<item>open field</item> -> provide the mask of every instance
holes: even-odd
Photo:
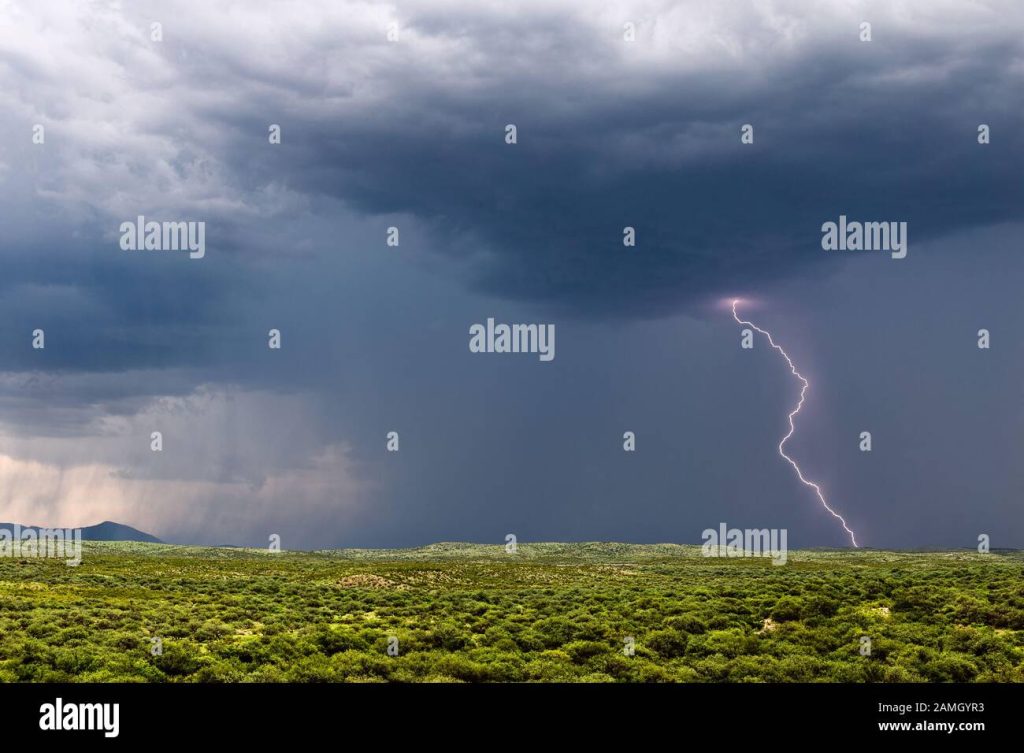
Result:
[[[0,559],[0,681],[769,681],[1024,681],[1024,552],[909,553],[823,550],[790,552],[788,565],[774,566],[766,559],[704,559],[698,546],[597,544],[520,544],[516,556],[497,546],[442,544],[411,550],[351,550],[276,554],[255,550],[183,547],[155,544],[86,542],[80,567],[44,559]],[[390,638],[397,638],[398,656],[387,654]],[[870,656],[862,656],[863,636],[870,640]],[[162,654],[153,655],[154,638],[161,639]],[[632,636],[635,654],[623,651]]]

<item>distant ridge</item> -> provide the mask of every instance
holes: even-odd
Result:
[[[82,540],[95,541],[130,541],[162,544],[164,542],[154,536],[127,525],[111,521],[104,521],[98,524],[81,528],[82,534]],[[32,529],[38,531],[47,527],[31,525],[20,525],[21,530]],[[0,528],[12,530],[16,524],[12,523],[0,523]]]

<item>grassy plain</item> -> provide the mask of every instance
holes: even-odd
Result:
[[[697,546],[604,544],[521,544],[515,556],[498,546],[443,544],[408,550],[348,550],[290,553],[116,542],[85,542],[82,565],[74,569],[55,559],[0,559],[0,681],[270,681],[597,681],[773,682],[1024,681],[1024,552],[790,551],[788,564],[774,567],[768,559],[703,558]],[[389,639],[397,638],[398,656],[388,655]],[[870,655],[862,655],[865,635],[870,641]],[[154,637],[163,651],[154,656]],[[631,636],[633,656],[624,651]]]

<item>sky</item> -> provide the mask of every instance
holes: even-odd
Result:
[[[438,541],[610,541],[699,543],[706,528],[785,528],[790,547],[847,546],[850,539],[777,451],[801,386],[763,337],[747,349],[726,302],[739,297],[743,316],[773,333],[810,385],[786,451],[847,521],[861,545],[879,548],[975,547],[984,533],[995,547],[1024,547],[1024,309],[1020,306],[1024,64],[1024,6],[1012,1],[790,2],[615,2],[440,0],[397,4],[357,2],[0,2],[0,520],[69,527],[115,520],[180,543],[265,545],[276,534],[284,548],[420,545]],[[488,321],[555,325],[556,354],[471,352],[469,327]],[[907,223],[907,253],[823,250],[822,224],[849,220]],[[205,253],[122,249],[122,224],[146,220],[205,223]],[[281,332],[281,348],[267,347],[272,328]]]

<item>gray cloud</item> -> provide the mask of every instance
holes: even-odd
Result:
[[[1006,243],[1021,217],[1019,114],[1024,10],[1010,2],[833,5],[805,2],[715,4],[526,2],[512,15],[499,4],[426,2],[403,8],[334,2],[250,3],[229,9],[174,2],[75,6],[13,5],[0,31],[0,130],[12,135],[0,142],[0,294],[3,443],[10,514],[129,513],[160,533],[220,542],[234,532],[258,542],[271,524],[308,543],[412,543],[434,538],[503,536],[511,525],[532,536],[653,537],[670,524],[685,537],[709,515],[750,514],[751,489],[713,470],[771,447],[787,381],[765,383],[762,403],[728,411],[727,428],[752,432],[742,438],[674,403],[719,399],[750,389],[733,359],[731,325],[711,318],[703,304],[723,294],[752,293],[818,303],[821,290],[847,295],[833,304],[870,332],[886,322],[861,313],[847,280],[881,290],[882,268],[823,254],[819,226],[838,215],[909,221],[913,273],[953,285],[950,237]],[[560,355],[545,373],[466,358],[465,328],[489,315],[558,321]],[[118,251],[117,226],[138,216],[207,221],[209,254],[205,260]],[[180,441],[160,469],[148,462],[148,427],[165,405],[183,406]],[[785,498],[766,514],[789,510],[790,479],[769,454],[749,470]],[[644,427],[646,456],[623,467],[616,439],[626,424]],[[807,331],[817,369],[852,359],[821,332]],[[806,541],[837,543],[828,524],[795,522]],[[915,538],[909,517],[891,541],[954,540],[948,529]],[[402,462],[382,454],[384,431],[403,429]],[[922,307],[936,294],[910,277],[900,294]],[[282,357],[267,357],[266,332],[272,326],[286,333]],[[246,414],[214,421],[232,394]],[[689,512],[670,502],[684,489],[700,498]],[[384,247],[384,228],[401,227],[401,249]],[[28,347],[35,327],[48,331],[45,353]],[[616,501],[629,497],[641,512],[626,522]],[[638,249],[622,248],[624,225],[637,227]],[[642,400],[618,386],[635,378],[646,386]],[[993,144],[976,144],[978,123],[992,126]],[[283,144],[267,144],[268,124],[282,125]],[[507,122],[520,128],[517,146],[502,143]],[[857,40],[860,21],[872,21],[874,42]],[[755,145],[738,142],[743,123],[755,125]],[[52,481],[78,473],[80,494]],[[35,123],[46,126],[46,145],[28,141]],[[637,24],[637,42],[621,40],[625,21]],[[1005,499],[1010,481],[1001,476],[990,496]],[[148,38],[153,20],[163,22],[164,42]],[[391,20],[401,25],[398,44],[384,38]],[[945,345],[936,340],[920,358],[939,358]],[[985,294],[972,289],[968,299],[983,313]],[[657,416],[670,416],[687,429],[668,429]],[[183,502],[165,510],[157,500],[177,495]],[[866,503],[862,525],[883,513]],[[942,378],[968,379],[962,363]],[[838,479],[852,487],[849,457]],[[996,235],[962,235],[989,226]]]

